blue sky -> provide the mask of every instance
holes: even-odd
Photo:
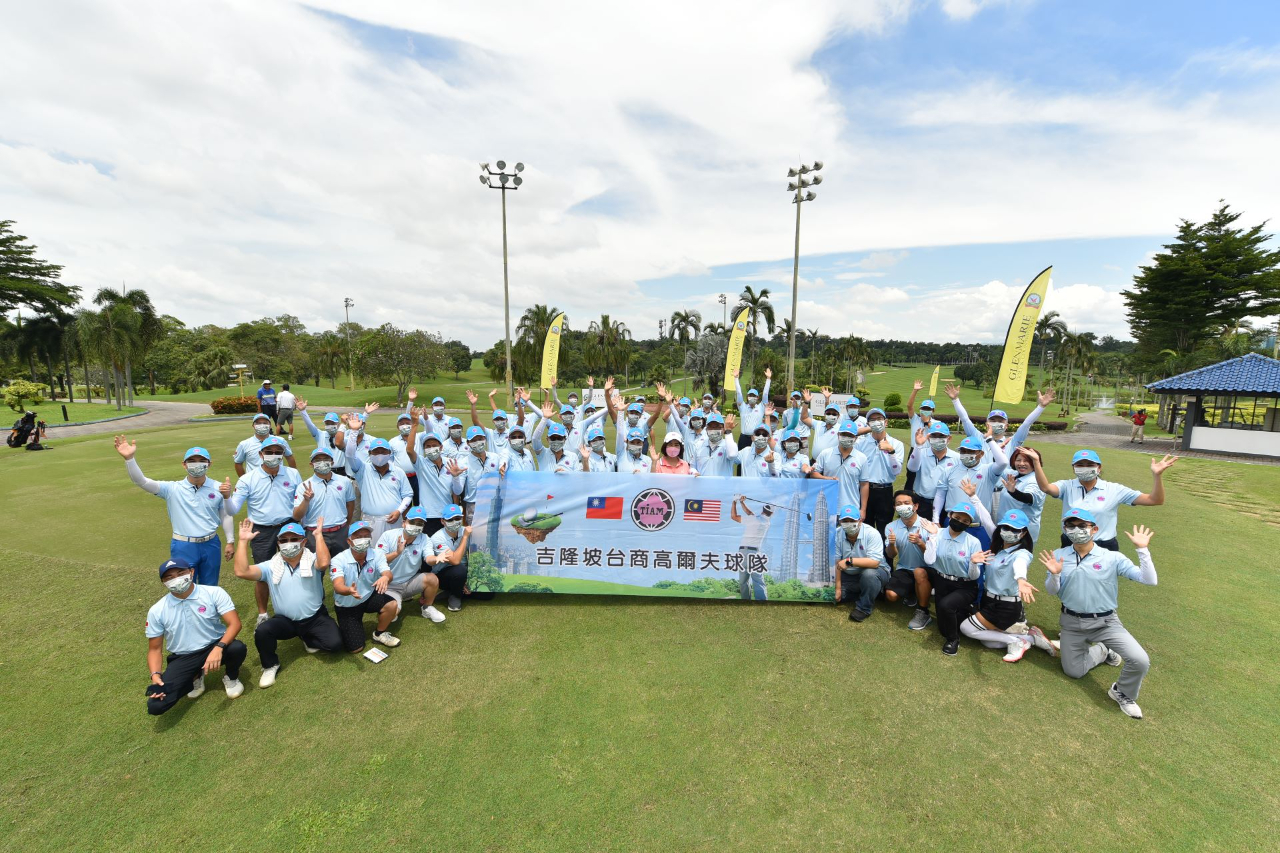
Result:
[[[502,336],[500,200],[477,184],[478,161],[523,160],[526,184],[508,199],[512,307],[548,302],[568,311],[573,327],[607,312],[646,337],[677,307],[719,318],[718,294],[768,286],[782,314],[789,313],[794,214],[785,189],[787,167],[822,159],[824,182],[803,212],[799,325],[839,334],[973,341],[998,339],[1017,291],[1041,268],[1055,265],[1049,304],[1076,328],[1126,336],[1122,290],[1182,218],[1203,219],[1225,198],[1251,223],[1280,216],[1280,175],[1268,167],[1280,143],[1280,8],[1276,4],[1014,0],[880,0],[621,4],[493,2],[482,16],[454,4],[339,0],[223,6],[85,1],[68,5],[27,4],[12,11],[0,36],[0,72],[13,84],[0,93],[0,210],[87,291],[122,281],[149,290],[162,309],[192,322],[232,323],[288,310],[316,330],[337,325],[344,295],[356,299],[352,320],[429,328],[483,349]]]

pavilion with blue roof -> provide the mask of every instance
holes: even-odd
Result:
[[[1184,428],[1181,446],[1188,450],[1280,457],[1280,361],[1254,352],[1151,383],[1145,386],[1157,395],[1172,395],[1174,405],[1185,407]]]

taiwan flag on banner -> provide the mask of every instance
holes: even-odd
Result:
[[[588,498],[586,512],[586,519],[593,519],[620,520],[622,516],[624,499],[620,496],[606,497],[593,496]]]

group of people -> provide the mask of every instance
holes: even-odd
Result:
[[[723,413],[709,392],[697,404],[659,385],[657,405],[624,400],[610,377],[603,385],[604,406],[597,405],[592,381],[584,400],[572,391],[562,403],[553,381],[548,401],[538,408],[525,388],[516,389],[513,414],[498,408],[491,390],[487,426],[477,410],[478,395],[467,390],[471,426],[448,414],[442,396],[419,408],[414,389],[390,440],[367,436],[364,426],[378,404],[313,422],[305,399],[290,398],[289,428],[296,410],[317,446],[309,453],[310,477],[301,476],[290,443],[272,432],[286,424],[277,411],[254,414],[253,431],[233,452],[237,483],[208,476],[214,455],[199,445],[185,451],[182,480],[155,481],[142,474],[134,443],[119,435],[114,442],[133,483],[166,501],[173,531],[170,554],[158,572],[169,593],[148,612],[149,713],[160,714],[205,690],[204,675],[221,668],[228,697],[241,695],[240,670],[247,653],[231,598],[218,586],[221,561],[232,561],[236,577],[253,582],[258,613],[253,637],[262,665],[259,687],[273,686],[280,669],[279,641],[299,638],[307,652],[365,652],[365,615],[374,616],[371,641],[392,649],[401,642],[390,630],[407,599],[416,599],[424,619],[445,622],[434,601],[443,593],[449,611],[459,611],[468,596],[467,553],[480,478],[515,470],[566,474],[604,472],[831,479],[838,483],[835,601],[853,601],[849,619],[864,622],[880,598],[915,609],[908,628],[922,631],[936,620],[945,655],[956,655],[962,635],[1005,652],[1005,661],[1017,662],[1032,645],[1062,659],[1064,672],[1078,678],[1101,662],[1124,667],[1109,693],[1127,715],[1141,718],[1136,699],[1149,662],[1115,615],[1118,577],[1156,583],[1146,527],[1127,533],[1139,555],[1138,566],[1118,552],[1115,517],[1120,504],[1157,506],[1165,500],[1161,475],[1177,458],[1152,459],[1153,489],[1147,494],[1101,479],[1101,459],[1090,449],[1075,453],[1072,478],[1049,482],[1038,453],[1024,444],[1035,420],[1054,397],[1050,389],[1011,436],[1007,413],[992,409],[981,432],[969,417],[954,386],[946,386],[964,437],[953,450],[950,427],[936,418],[932,399],[915,406],[919,381],[910,398],[912,451],[888,434],[888,415],[850,395],[841,407],[824,387],[820,419],[811,414],[814,393],[795,390],[781,413],[759,390],[736,388],[737,415]],[[1062,547],[1039,555],[1048,573],[1043,589],[1063,603],[1059,642],[1025,621],[1024,607],[1039,591],[1027,579],[1046,497],[1059,498],[1063,505]],[[324,575],[333,587],[335,619],[325,606]],[[607,416],[617,429],[611,452],[601,425]],[[243,506],[248,511],[234,536],[232,519]],[[893,487],[905,467],[906,487]]]

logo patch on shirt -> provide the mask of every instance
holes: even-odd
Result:
[[[1095,562],[1092,567],[1096,570],[1101,570],[1102,566],[1103,565],[1099,562]]]
[[[211,493],[207,495],[207,498],[211,500],[215,498],[215,494]]]
[[[1105,501],[1105,497],[1103,496],[1099,496],[1095,499],[1099,502],[1103,502]]]
[[[199,606],[196,610],[200,613],[205,613],[206,611],[206,607],[204,606]]]
[[[290,482],[286,480],[283,484],[284,487],[290,487],[291,483]]]
[[[962,557],[966,556],[966,552],[964,551],[958,551],[958,556]]]
[[[343,489],[344,488],[340,485],[339,484],[336,488],[337,491],[341,492]]]

